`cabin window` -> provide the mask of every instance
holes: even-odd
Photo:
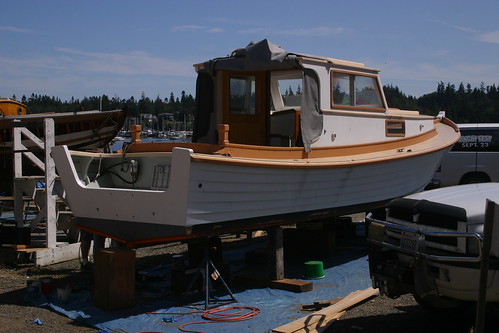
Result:
[[[338,72],[334,72],[332,75],[332,107],[351,107],[373,109],[383,109],[383,104],[378,84],[375,76],[360,75]]]
[[[351,75],[347,74],[339,73],[334,73],[333,78],[333,103],[336,105],[348,105],[346,106],[352,105],[351,100],[352,102],[351,95]]]
[[[277,111],[289,109],[301,109],[301,104],[303,81],[302,77],[303,75],[301,71],[283,71],[281,72],[275,72],[271,73],[271,82],[272,102],[273,110]]]
[[[300,107],[301,103],[301,99],[302,93],[301,89],[302,79],[291,79],[289,80],[281,80],[279,83],[280,92],[283,100],[284,107]]]
[[[235,77],[230,77],[230,113],[236,115],[252,115],[256,114],[256,80],[255,76],[239,76]]]

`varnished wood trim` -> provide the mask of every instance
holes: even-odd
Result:
[[[437,122],[435,129],[415,136],[372,143],[355,145],[328,147],[315,147],[307,154],[302,147],[280,147],[258,146],[228,143],[224,145],[213,145],[197,143],[139,143],[129,146],[127,153],[147,153],[158,152],[171,153],[174,147],[193,149],[192,160],[198,162],[238,165],[253,167],[288,168],[323,168],[340,167],[376,163],[421,155],[444,149],[454,144],[459,138],[460,134],[451,127]],[[83,154],[73,152],[71,154]]]
[[[427,115],[421,115],[416,111],[408,111],[400,110],[394,113],[390,112],[390,110],[387,112],[370,112],[362,110],[353,110],[331,109],[322,109],[323,114],[333,115],[350,116],[366,116],[374,118],[399,119],[417,119],[424,120],[435,119],[435,117]],[[440,121],[438,119],[433,123],[439,123]]]
[[[306,153],[303,148],[267,147],[249,147],[244,145],[228,144],[215,155],[197,154],[192,155],[193,160],[200,162],[279,168],[328,168],[377,163],[404,158],[417,156],[441,150],[453,145],[459,138],[459,134],[444,125],[436,125],[441,127],[439,133],[435,130],[413,137],[368,144],[348,146],[314,148],[310,153]]]

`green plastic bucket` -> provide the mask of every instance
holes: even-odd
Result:
[[[320,279],[325,277],[323,266],[323,262],[321,261],[309,261],[304,263],[304,278],[307,279]]]

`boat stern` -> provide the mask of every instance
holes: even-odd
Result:
[[[190,164],[192,149],[176,148],[170,153],[155,153],[151,160],[151,154],[105,154],[71,151],[65,146],[57,146],[52,149],[52,155],[65,192],[65,197],[76,219],[77,226],[120,241],[129,243],[161,241],[169,237],[176,237],[187,234],[189,230],[186,225],[186,217]]]

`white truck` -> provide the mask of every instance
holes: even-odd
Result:
[[[367,235],[369,247],[369,265],[373,287],[378,288],[382,294],[395,298],[401,295],[411,293],[419,304],[431,310],[449,310],[465,306],[478,299],[481,261],[483,256],[483,233],[487,198],[499,204],[499,183],[482,183],[447,187],[419,193],[391,201],[382,214],[369,214],[366,218]],[[490,251],[487,291],[486,298],[487,302],[499,302],[499,226],[494,226]]]
[[[499,123],[476,123],[474,124],[458,124],[461,132],[461,138],[442,159],[440,166],[436,172],[428,188],[433,188],[457,185],[462,184],[489,182],[499,182],[499,168],[497,168],[499,161]]]

